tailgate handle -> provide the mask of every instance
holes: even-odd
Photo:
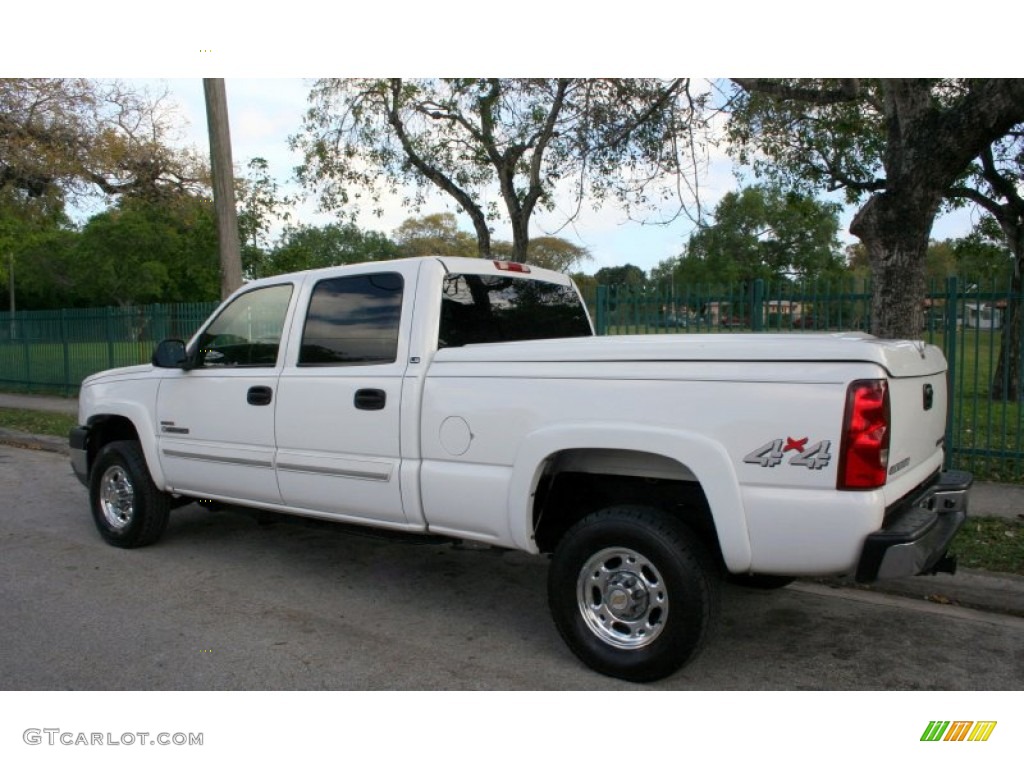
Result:
[[[268,386],[253,386],[248,389],[247,394],[247,402],[251,405],[258,406],[269,405],[272,400],[272,389]]]
[[[356,391],[354,398],[354,404],[357,409],[364,410],[383,410],[386,404],[386,394],[384,390],[376,389],[361,389]]]
[[[925,411],[929,410],[933,407],[934,397],[934,389],[932,385],[927,383],[923,385],[923,407]]]

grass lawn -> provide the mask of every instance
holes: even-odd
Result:
[[[1000,518],[969,517],[964,526],[953,541],[950,550],[958,555],[959,565],[966,568],[983,569],[989,571],[1024,575],[1024,520],[1016,520]]]
[[[77,420],[75,416],[68,414],[20,409],[0,408],[0,427],[33,434],[67,437],[71,428],[77,425]]]

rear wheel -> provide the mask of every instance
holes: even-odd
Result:
[[[700,541],[684,523],[654,508],[617,505],[584,518],[565,534],[555,551],[549,573],[549,605],[558,630],[569,647],[584,663],[603,674],[638,682],[657,680],[674,672],[695,657],[705,641],[717,610],[718,579],[715,566]]]
[[[110,544],[125,548],[139,547],[155,543],[165,531],[171,506],[171,497],[157,488],[151,478],[140,445],[134,441],[115,441],[104,446],[97,456],[90,473],[90,502],[94,521],[102,538]]]

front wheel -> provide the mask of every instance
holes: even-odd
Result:
[[[101,536],[107,543],[124,548],[131,548],[145,546],[156,542],[164,532],[168,521],[171,504],[171,496],[160,491],[152,481],[140,445],[134,441],[114,441],[103,447],[97,456],[90,473],[90,503],[94,521]]]
[[[715,566],[702,544],[686,524],[654,508],[618,505],[587,516],[566,533],[554,553],[548,579],[549,605],[557,628],[568,646],[584,663],[603,674],[637,682],[655,681],[678,670],[698,653],[706,639],[717,610],[718,579]]]

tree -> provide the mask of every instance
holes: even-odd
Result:
[[[292,141],[305,155],[299,179],[320,191],[322,203],[331,210],[351,204],[365,192],[376,205],[383,191],[409,190],[404,203],[418,211],[431,188],[451,196],[472,221],[480,256],[492,254],[490,222],[499,217],[499,203],[486,200],[496,190],[513,232],[513,260],[528,263],[529,223],[537,209],[552,211],[562,182],[572,188],[577,213],[585,196],[596,203],[611,197],[631,208],[647,209],[676,193],[681,208],[691,203],[685,197],[696,188],[694,157],[704,97],[691,94],[688,80],[622,79],[386,79],[318,80],[313,88],[303,132]]]
[[[811,188],[844,189],[850,202],[863,202],[849,230],[865,244],[872,269],[872,332],[884,337],[917,336],[923,326],[924,264],[933,220],[947,194],[978,154],[1024,119],[1024,80],[965,79],[961,80],[788,80],[734,79],[736,90],[730,109],[729,135],[734,151],[743,162],[752,161],[757,172]]]
[[[63,278],[75,287],[74,306],[125,305],[159,303],[186,303],[216,300],[220,295],[220,285],[217,236],[213,205],[207,198],[180,194],[160,201],[124,198],[114,207],[92,217],[84,226],[74,252],[74,263],[65,265]]]
[[[25,268],[32,265],[26,262],[28,249],[35,247],[40,241],[60,237],[57,233],[71,229],[71,224],[64,212],[64,208],[59,200],[46,197],[26,198],[22,192],[10,186],[0,186],[0,287],[6,300],[4,304],[9,311],[32,306],[23,302],[23,287],[30,272]]]
[[[971,232],[965,236],[950,241],[956,261],[958,275],[966,279],[980,282],[992,290],[1002,292],[1011,290],[1011,273],[1014,263],[1014,256],[1008,247],[999,226],[991,216],[984,216],[975,225]]]
[[[645,286],[647,282],[646,276],[643,270],[633,264],[627,264],[622,266],[612,267],[605,267],[598,270],[594,275],[599,285],[623,285],[637,288]]]
[[[290,218],[288,209],[293,201],[286,195],[282,195],[279,184],[270,174],[269,164],[264,158],[256,157],[247,162],[247,175],[236,178],[236,197],[238,204],[238,218],[239,236],[241,241],[243,274],[247,277],[272,274],[271,269],[266,262],[272,246],[271,233],[275,224],[279,222],[287,223]]]
[[[587,249],[572,243],[562,238],[553,236],[531,238],[529,242],[529,263],[544,268],[564,273],[568,273],[572,270],[580,268],[584,262],[591,261],[592,257]]]
[[[970,168],[964,183],[953,187],[950,194],[955,198],[972,202],[986,212],[1000,229],[1005,243],[1013,255],[1013,267],[1010,288],[1012,298],[1007,308],[999,360],[993,376],[991,396],[996,399],[1004,399],[1012,393],[1017,400],[1024,397],[1021,379],[1021,346],[1024,339],[1024,313],[1019,305],[1024,287],[1024,195],[1024,126],[1019,130],[1009,132],[1005,137],[982,148],[976,163]]]
[[[712,215],[713,223],[700,227],[689,239],[684,257],[680,262],[680,272],[688,273],[689,282],[699,275],[699,282],[729,284],[761,279],[777,282],[790,279],[805,280],[838,275],[842,270],[842,260],[839,250],[837,205],[817,200],[809,196],[772,187],[756,186],[725,194]]]
[[[347,264],[393,259],[402,255],[397,245],[381,233],[361,230],[353,224],[330,224],[323,226],[301,226],[287,228],[278,244],[268,254],[255,277],[261,277],[290,272]]]
[[[172,124],[161,97],[130,89],[121,82],[80,79],[10,79],[0,79],[0,188],[11,188],[27,198],[50,196],[62,199],[97,193],[114,196],[157,197],[169,191],[199,191],[209,180],[201,162],[190,152],[170,148]]]
[[[456,216],[451,213],[436,213],[407,219],[394,231],[393,236],[403,256],[411,257],[422,256],[454,256],[473,257],[478,255],[473,236],[458,229]]]
[[[46,273],[28,260],[29,251],[48,264],[67,250],[62,246],[48,253],[37,248],[38,243],[25,237],[39,222],[63,215],[65,202],[94,197],[111,197],[163,202],[183,193],[202,193],[209,175],[193,152],[171,148],[173,124],[162,97],[129,88],[117,80],[0,78],[0,196],[5,224],[0,229],[0,261],[16,264],[17,284],[29,287],[36,274],[45,285]],[[70,235],[47,230],[46,238],[59,239],[66,245]],[[39,298],[45,302],[57,294],[52,293]]]

